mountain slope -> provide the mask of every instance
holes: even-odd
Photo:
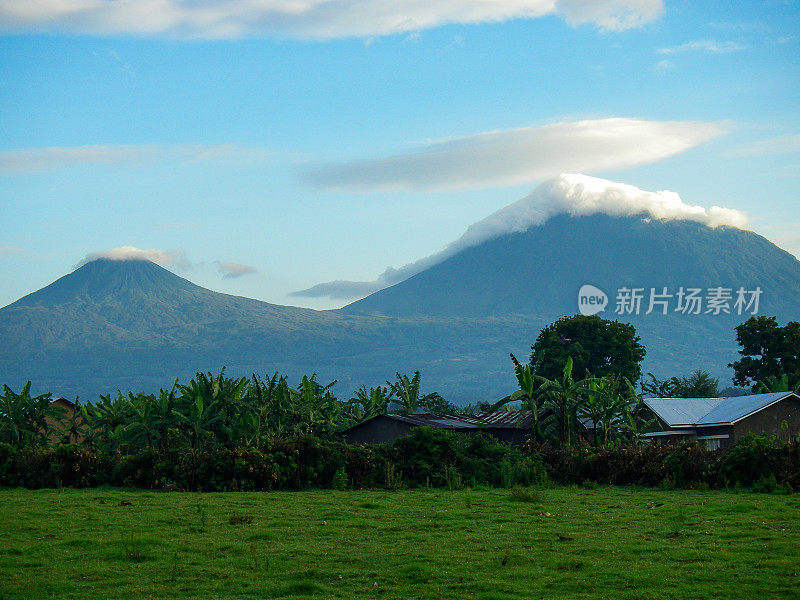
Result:
[[[613,296],[620,287],[667,288],[675,293],[680,287],[723,287],[752,289],[761,286],[761,313],[776,314],[783,319],[797,314],[794,299],[800,291],[800,261],[756,233],[730,227],[711,228],[691,221],[645,219],[641,217],[614,217],[599,214],[579,217],[560,215],[524,232],[505,235],[464,250],[440,263],[402,282],[342,308],[348,314],[378,314],[399,316],[426,315],[483,317],[509,314],[558,315],[578,312],[577,295],[582,284],[593,284],[608,293],[612,304],[606,312],[613,312]]]
[[[556,216],[525,231],[501,235],[465,249],[409,279],[337,311],[312,311],[217,293],[198,286],[150,262],[99,260],[86,264],[70,274],[0,310],[0,381],[17,388],[30,378],[38,390],[91,399],[114,390],[152,390],[169,385],[176,375],[184,381],[197,370],[216,370],[225,365],[232,376],[279,371],[293,378],[316,371],[322,380],[339,379],[335,392],[346,398],[357,386],[382,384],[396,372],[422,371],[426,391],[437,390],[450,400],[463,403],[503,397],[515,384],[507,353],[525,356],[541,327],[563,315],[576,313],[578,288],[588,283],[605,290],[611,302],[602,316],[633,322],[648,352],[644,368],[663,378],[702,367],[729,382],[726,364],[737,358],[734,326],[748,315],[678,314],[614,315],[614,298],[618,287],[700,287],[763,288],[760,314],[776,314],[781,321],[799,318],[796,299],[800,293],[800,262],[753,232],[686,221],[668,221],[598,214],[578,217]]]

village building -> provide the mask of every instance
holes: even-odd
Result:
[[[652,442],[673,443],[689,440],[705,441],[710,449],[717,449],[734,444],[742,437],[750,433],[774,435],[785,441],[796,438],[800,432],[800,396],[793,392],[773,393],[721,398],[645,398],[644,403],[657,419],[659,430],[645,434],[644,439]]]
[[[506,411],[500,412],[466,415],[404,414],[386,414],[376,416],[346,430],[344,434],[346,441],[353,444],[368,443],[390,443],[401,437],[409,435],[414,428],[423,426],[469,434],[484,433],[491,435],[499,440],[519,444],[523,443],[530,435],[533,421],[530,411]]]

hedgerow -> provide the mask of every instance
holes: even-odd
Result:
[[[440,487],[533,485],[547,480],[562,484],[597,484],[712,488],[745,487],[791,490],[800,490],[800,445],[762,436],[747,436],[728,449],[712,452],[696,442],[673,446],[628,444],[605,448],[582,446],[570,448],[530,442],[521,449],[483,435],[469,436],[422,427],[392,444],[353,445],[306,435],[269,440],[259,447],[203,450],[181,448],[161,450],[150,449],[133,453],[109,452],[87,445],[64,445],[47,448],[17,448],[0,443],[0,486],[33,488],[113,486],[195,491],[260,491],[317,488],[390,488],[423,486]]]

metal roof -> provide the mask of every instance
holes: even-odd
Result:
[[[670,427],[691,426],[706,426],[724,424],[731,424],[743,418],[791,395],[796,395],[791,392],[774,393],[722,398],[645,398],[644,403],[663,421]]]
[[[425,413],[404,415],[400,414],[387,414],[386,417],[418,426],[428,426],[443,429],[502,429],[529,428],[532,424],[532,417],[528,411],[507,411],[503,412],[460,415],[438,415]]]
[[[789,396],[794,395],[792,392],[778,392],[737,397],[725,398],[723,402],[697,422],[698,425],[708,425],[726,423],[734,423],[742,418],[762,409]]]
[[[693,425],[724,401],[724,398],[645,398],[644,403],[663,421],[671,427]]]

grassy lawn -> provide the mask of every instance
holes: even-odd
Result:
[[[633,599],[800,598],[800,497],[691,491],[659,491],[624,488],[553,488],[515,498],[509,490],[467,491],[330,491],[198,494],[103,489],[83,490],[0,490],[0,598],[382,598],[387,599],[450,598],[628,598]]]

